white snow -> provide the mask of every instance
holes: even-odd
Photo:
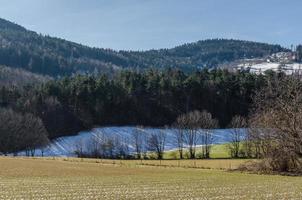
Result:
[[[104,136],[117,137],[126,144],[129,148],[132,153],[133,151],[132,142],[132,133],[137,127],[105,127],[103,128],[96,128],[89,131],[80,132],[78,135],[73,136],[61,137],[51,142],[49,146],[43,150],[44,152],[44,156],[66,157],[74,157],[76,156],[75,152],[77,148],[77,145],[82,144],[83,146],[83,150],[86,151],[89,146],[93,138],[97,138],[101,140]],[[146,133],[146,135],[156,131],[163,131],[167,134],[166,141],[165,150],[169,151],[177,148],[177,144],[175,138],[175,129],[165,129],[149,128],[145,128],[141,129]],[[226,143],[231,141],[231,129],[214,129],[213,132],[213,144],[217,144]],[[36,156],[41,156],[41,150],[36,150]],[[19,155],[26,155],[22,151]],[[201,145],[201,141],[199,141],[197,145]]]

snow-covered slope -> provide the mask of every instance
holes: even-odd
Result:
[[[300,75],[302,68],[302,64],[298,63],[294,63],[284,64],[276,62],[261,62],[263,63],[253,64],[249,63],[245,64],[241,64],[236,68],[241,69],[246,69],[250,71],[252,73],[261,74],[268,70],[276,71],[281,71],[289,75],[299,73]]]
[[[88,150],[92,143],[90,142],[95,140],[93,139],[101,140],[105,137],[118,138],[129,147],[130,152],[133,152],[133,139],[132,134],[134,130],[135,132],[136,127],[106,127],[102,128],[96,128],[90,131],[80,132],[77,136],[62,137],[55,140],[46,148],[43,150],[44,156],[56,156],[61,157],[63,156],[72,157],[76,156],[75,152],[78,148],[79,144],[83,146],[82,147],[84,152]],[[163,129],[145,128],[141,130],[147,135],[155,132],[162,131],[166,133],[166,141],[165,150],[169,150],[176,149],[177,145],[175,137],[175,129]],[[231,129],[218,129],[213,131],[213,144],[228,143],[231,139]],[[41,156],[41,150],[37,150],[36,153],[37,156]],[[201,141],[197,142],[200,146]],[[19,155],[24,155],[24,153],[20,153]]]
[[[298,63],[297,61],[295,52],[279,52],[262,58],[242,59],[220,65],[220,68],[225,69],[247,71],[253,73],[260,74],[264,74],[265,71],[270,70],[277,72],[284,72],[284,73],[289,75],[296,74],[302,74],[302,63]]]

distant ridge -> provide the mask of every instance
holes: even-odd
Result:
[[[83,73],[95,74],[102,73],[113,73],[122,69],[128,69],[143,70],[151,68],[159,69],[176,68],[189,72],[206,67],[211,68],[216,67],[220,64],[233,61],[239,59],[261,57],[274,53],[282,51],[290,51],[278,45],[273,45],[261,43],[237,40],[216,39],[200,41],[186,44],[170,49],[166,49],[143,51],[114,51],[109,49],[97,48],[93,48],[65,40],[48,36],[44,36],[36,33],[16,24],[0,18],[0,65],[3,65],[15,68],[21,68],[30,72],[55,77],[69,76],[74,74]]]

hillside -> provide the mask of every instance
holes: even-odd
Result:
[[[233,61],[239,59],[261,57],[274,53],[287,50],[278,45],[272,45],[260,43],[235,40],[206,40],[187,44],[170,49],[154,50],[140,52],[134,51],[115,51],[108,49],[92,48],[79,44],[61,39],[42,35],[24,28],[18,25],[2,19],[0,19],[0,65],[10,66],[16,68],[22,68],[31,72],[55,77],[68,76],[77,73],[111,73],[118,70],[126,68],[134,69],[161,68],[180,68],[186,71],[190,71],[204,67],[214,67],[222,63]]]
[[[278,45],[271,45],[263,43],[259,43],[247,41],[234,40],[218,39],[213,39],[209,40],[200,41],[193,43],[186,44],[170,49],[154,50],[142,52],[121,52],[127,56],[134,60],[138,60],[147,67],[150,66],[158,68],[175,67],[182,69],[186,71],[200,69],[205,67],[210,68],[217,67],[218,65],[244,58],[250,59],[253,58],[261,58],[276,52],[285,51],[289,51],[285,49]]]

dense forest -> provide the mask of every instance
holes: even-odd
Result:
[[[35,32],[27,30],[20,26],[0,18],[0,65],[3,65],[16,68],[21,68],[31,72],[54,77],[61,77],[76,74],[82,74],[86,73],[93,74],[105,73],[109,74],[122,69],[134,69],[139,71],[151,68],[159,69],[174,68],[182,69],[187,72],[191,72],[204,67],[212,68],[224,63],[239,59],[260,57],[282,51],[289,51],[278,45],[272,45],[260,43],[236,40],[215,39],[196,42],[187,44],[170,49],[154,50],[138,52],[132,51],[115,51],[108,49],[92,48],[65,40],[48,36],[44,36]]]
[[[225,70],[204,70],[188,75],[179,70],[174,70],[170,69],[165,71],[151,70],[141,73],[130,71],[122,71],[111,78],[106,75],[96,76],[86,76],[80,75],[73,77],[50,81],[40,86],[8,87],[2,87],[0,91],[0,105],[5,108],[9,108],[21,113],[30,113],[37,117],[41,118],[49,134],[50,139],[69,134],[74,134],[78,131],[96,126],[107,125],[133,125],[156,126],[172,125],[178,116],[189,111],[200,110],[206,110],[218,119],[221,127],[225,127],[235,115],[247,116],[251,107],[252,99],[253,94],[266,83],[267,75],[257,75],[244,72],[240,72],[232,73]]]

